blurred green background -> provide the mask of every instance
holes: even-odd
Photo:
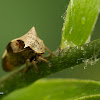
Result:
[[[63,19],[61,16],[63,16],[67,8],[69,1],[70,0],[5,0],[0,0],[0,57],[2,57],[2,55],[5,49],[7,44],[13,39],[17,38],[23,35],[33,26],[35,27],[39,37],[43,40],[45,45],[52,51],[56,50],[59,46],[60,45],[62,29],[64,20]],[[82,64],[73,68],[69,68],[57,73],[50,76],[49,77],[67,78],[71,78],[86,79],[96,80],[100,81],[100,61],[99,61],[95,64],[95,62],[94,61],[94,65],[90,65]],[[98,39],[100,38],[100,16],[99,16],[95,27],[92,33],[92,37],[91,40]],[[2,70],[2,65],[0,68],[0,77],[1,77],[7,73]],[[1,65],[1,60],[0,63]]]

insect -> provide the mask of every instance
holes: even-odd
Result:
[[[41,40],[38,36],[34,27],[32,27],[26,34],[18,38],[13,40],[8,44],[4,53],[2,57],[2,66],[5,71],[11,71],[15,69],[19,66],[24,65],[22,64],[26,63],[26,67],[24,68],[24,72],[26,72],[28,68],[30,62],[32,63],[36,71],[36,72],[40,72],[39,71],[36,64],[39,61],[37,60],[41,60],[47,63],[49,62],[47,60],[43,58],[43,54],[45,53],[45,49],[47,49],[47,50],[52,56],[52,52],[44,45],[43,40]]]

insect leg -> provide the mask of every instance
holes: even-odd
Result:
[[[38,74],[39,72],[39,71],[35,61],[33,60],[32,62],[33,66],[35,69]]]
[[[50,62],[42,57],[40,55],[39,60],[41,60],[47,63],[49,67],[51,67]]]
[[[53,54],[49,49],[49,48],[45,46],[45,49],[51,54],[49,55],[53,55]]]
[[[30,63],[30,60],[28,58],[26,61],[26,67],[24,69],[24,73],[27,71],[29,63]]]
[[[39,60],[41,60],[47,63],[49,62],[45,59],[41,57],[39,57]]]

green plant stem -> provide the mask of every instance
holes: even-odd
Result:
[[[100,39],[98,40],[97,40],[90,42],[90,43],[75,47],[70,47],[72,48],[61,50],[63,51],[57,50],[52,57],[50,56],[47,57],[47,59],[49,62],[49,67],[47,63],[43,62],[42,61],[37,64],[39,71],[39,73],[36,73],[32,65],[31,66],[29,70],[25,73],[25,77],[23,74],[23,69],[25,68],[19,69],[16,71],[10,73],[6,76],[0,79],[0,91],[4,92],[4,95],[0,95],[0,97],[2,97],[7,94],[11,92],[16,89],[22,88],[29,85],[30,84],[41,78],[45,77],[49,75],[57,72],[67,68],[72,67],[76,65],[78,65],[82,63],[87,60],[87,61],[92,60],[94,61],[98,59],[99,57],[100,59]]]

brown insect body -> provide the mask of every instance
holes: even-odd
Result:
[[[13,40],[8,44],[4,53],[2,57],[2,65],[4,70],[7,71],[11,71],[17,67],[18,66],[19,66],[23,65],[26,61],[28,58],[30,61],[30,62],[34,60],[35,61],[41,56],[42,58],[42,56],[45,52],[45,47],[43,42],[44,41],[40,39],[37,35],[34,27],[32,27],[32,29],[27,33],[19,38]]]

